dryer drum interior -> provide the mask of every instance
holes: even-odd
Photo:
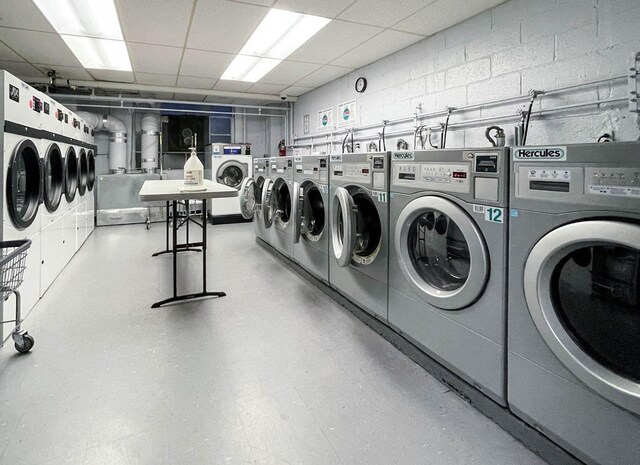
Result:
[[[356,192],[352,197],[355,205],[357,209],[356,214],[356,241],[353,253],[362,257],[368,257],[374,254],[379,247],[382,233],[380,219],[376,208],[370,196],[363,192]]]
[[[75,150],[71,147],[67,151],[65,159],[65,196],[68,202],[74,201],[78,184],[78,161]]]
[[[640,334],[640,250],[613,244],[609,245],[595,245],[577,249],[561,260],[554,269],[551,282],[551,295],[554,308],[565,329],[582,349],[592,358],[609,370],[636,383],[640,383],[640,344],[638,338]]]
[[[31,225],[35,219],[41,198],[41,181],[42,177],[39,153],[34,143],[29,140],[23,140],[15,149],[10,159],[7,176],[7,186],[6,191],[9,214],[15,226],[19,229],[24,229]]]
[[[468,243],[457,224],[449,217],[441,212],[431,209],[418,216],[411,225],[407,239],[409,254],[413,267],[421,278],[433,287],[445,291],[453,291],[462,287],[467,280],[470,272],[471,261]]]
[[[49,212],[55,212],[58,208],[61,201],[64,185],[64,161],[58,145],[54,143],[50,145],[44,159],[44,202],[45,206]]]
[[[92,192],[94,186],[96,177],[95,164],[95,157],[93,151],[89,150],[87,153],[88,166],[87,189]]]
[[[274,184],[272,198],[273,199],[272,204],[274,208],[274,211],[278,213],[276,217],[282,224],[287,224],[291,216],[291,194],[288,183],[282,178],[278,178]]]
[[[301,217],[304,218],[304,225],[302,229],[303,235],[311,240],[319,238],[323,233],[325,225],[325,205],[320,191],[316,185],[312,183],[306,183],[302,186],[304,194],[302,205],[302,209],[300,213]]]
[[[219,173],[218,178],[218,182],[227,186],[235,188],[239,188],[245,176],[240,166],[232,164],[232,165],[227,166]]]
[[[85,194],[88,182],[88,162],[86,153],[84,149],[80,150],[79,162],[78,185],[78,191],[81,196]]]

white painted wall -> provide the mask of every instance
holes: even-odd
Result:
[[[247,142],[252,144],[252,155],[255,157],[263,157],[263,155],[276,156],[278,142],[284,138],[285,130],[284,118],[276,117],[250,116],[246,116],[246,140],[243,140],[244,136],[244,124],[245,118],[237,114],[234,118],[234,143]],[[255,113],[255,110],[247,110],[248,113]],[[263,110],[263,113],[267,113],[271,110]],[[275,114],[282,114],[282,112],[272,112]]]
[[[633,53],[640,51],[640,0],[512,0],[301,96],[294,108],[294,136],[303,136],[303,114],[309,114],[311,134],[316,133],[316,112],[329,107],[351,99],[357,98],[357,125],[382,124],[382,120],[410,117],[421,103],[422,113],[440,110],[447,106],[459,106],[526,94],[530,89],[543,90],[626,73]],[[605,132],[615,132],[616,140],[635,140],[640,135],[635,116],[629,113],[626,105],[618,106],[605,105],[600,108],[591,107],[550,115],[543,120],[532,120],[527,144],[592,142]],[[627,84],[623,81],[618,84],[594,86],[580,91],[540,98],[533,109],[546,109],[568,104],[627,95]],[[488,124],[450,132],[447,139],[447,147],[488,146],[483,131]],[[524,101],[451,116],[451,122],[494,115],[513,114],[526,107]],[[355,93],[354,84],[359,75],[368,78],[368,88],[364,94]],[[506,129],[508,146],[513,143],[513,122],[499,124]],[[437,118],[421,120],[421,124],[437,124],[445,119]],[[389,130],[413,127],[413,122],[392,126]],[[387,148],[395,148],[396,137],[387,141]],[[371,140],[377,140],[376,130],[371,130]],[[413,147],[413,136],[403,136]],[[317,143],[324,139],[323,135],[314,139]],[[340,142],[332,150],[340,152]]]

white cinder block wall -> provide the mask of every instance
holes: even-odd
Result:
[[[357,98],[357,126],[379,123],[383,120],[412,116],[418,105],[422,105],[421,113],[526,94],[530,89],[543,90],[613,76],[625,75],[634,52],[640,51],[640,0],[511,0],[301,96],[294,108],[294,136],[303,136],[303,115],[310,114],[310,133],[320,135],[314,138],[315,150],[325,150],[326,133],[317,133],[316,112],[332,106],[336,114],[338,103]],[[616,140],[636,140],[640,135],[635,116],[629,113],[627,104],[585,108],[550,114],[542,120],[532,119],[527,144],[594,142],[601,134],[614,132]],[[533,109],[546,109],[573,103],[625,96],[627,92],[626,80],[613,85],[607,84],[541,98]],[[449,132],[446,147],[488,146],[484,131],[487,124]],[[515,114],[518,109],[527,109],[525,101],[452,115],[451,122],[496,115]],[[496,123],[506,130],[508,146],[513,144],[514,126],[518,120]],[[364,94],[355,93],[354,84],[359,75],[368,78],[368,87]],[[445,121],[443,117],[422,120],[420,124],[435,124]],[[411,123],[389,127],[389,131],[413,127]],[[387,140],[387,149],[394,149],[397,136]],[[361,134],[371,134],[371,140],[377,140],[376,129]],[[402,136],[413,148],[413,135]],[[334,152],[342,150],[339,142],[332,147]],[[362,151],[367,143],[361,142]]]

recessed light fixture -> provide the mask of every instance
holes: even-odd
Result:
[[[85,68],[124,71],[132,71],[132,68],[113,0],[33,0],[53,27],[60,35],[67,45]]]
[[[236,80],[250,82],[256,82],[302,45],[331,21],[331,19],[276,9],[271,9],[267,14],[221,77],[224,80]]]

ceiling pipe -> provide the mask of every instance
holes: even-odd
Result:
[[[78,103],[77,106],[81,108],[98,108],[112,110],[123,110],[123,109],[149,112],[197,114],[210,115],[220,115],[224,117],[239,115],[276,118],[286,118],[285,114],[250,113],[238,112],[225,112],[209,110],[172,109],[163,108],[128,106],[111,106],[99,104],[88,104]]]
[[[111,173],[125,173],[127,164],[127,131],[125,123],[121,120],[111,115],[100,116],[96,114],[82,111],[78,111],[77,114],[96,130],[105,130],[111,134],[109,148],[109,167]]]
[[[172,86],[162,86],[100,81],[78,80],[69,80],[65,82],[70,86],[83,87],[97,89],[126,91],[157,92],[177,93],[193,95],[210,96],[247,99],[252,99],[279,102],[283,100],[280,95],[272,95],[214,90],[187,88]],[[49,84],[49,78],[30,78],[28,83]],[[287,101],[295,102],[299,98],[293,97],[286,97]]]

